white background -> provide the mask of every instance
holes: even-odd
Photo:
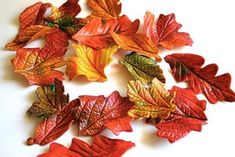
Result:
[[[133,21],[136,17],[142,20],[146,11],[149,10],[157,15],[162,14],[175,13],[178,21],[183,24],[182,30],[190,33],[194,42],[193,47],[188,47],[171,51],[165,51],[160,54],[162,56],[173,52],[194,53],[205,56],[206,64],[217,63],[219,67],[219,74],[230,72],[233,78],[231,87],[235,90],[235,74],[234,70],[235,64],[234,60],[235,46],[235,20],[235,3],[231,0],[147,0],[121,0],[123,5],[122,9],[122,13],[128,15]],[[0,157],[33,157],[47,150],[49,145],[41,147],[37,145],[29,146],[25,145],[25,141],[28,136],[32,136],[35,128],[39,121],[32,117],[27,117],[25,113],[32,103],[36,98],[34,92],[37,86],[29,86],[26,80],[20,74],[14,74],[10,61],[14,56],[15,52],[7,51],[3,48],[5,44],[14,38],[18,30],[18,16],[23,9],[37,1],[34,0],[0,0],[0,44],[1,48],[0,57]],[[155,136],[156,131],[154,127],[148,126],[141,121],[133,122],[133,133],[122,133],[117,137],[107,130],[102,133],[112,138],[121,138],[135,142],[136,147],[125,153],[124,157],[143,157],[147,156],[151,157],[155,156],[162,157],[185,157],[214,156],[235,157],[234,147],[235,137],[235,103],[219,103],[215,105],[208,104],[206,112],[208,119],[208,124],[204,126],[201,133],[193,132],[184,138],[171,145],[167,140],[161,139]],[[103,94],[107,96],[114,90],[119,90],[124,97],[127,83],[131,77],[122,66],[118,65],[116,60],[119,56],[115,55],[113,63],[106,68],[106,73],[109,81],[102,83],[90,83],[86,79],[82,78],[69,82],[67,76],[64,82],[66,90],[70,94],[71,100],[82,94],[96,95]],[[74,127],[55,142],[68,146],[72,138],[77,136],[76,131],[76,127]],[[161,63],[167,80],[166,86],[169,90],[175,82],[169,72],[169,66],[165,63]],[[87,14],[84,0],[79,0],[83,10],[78,16],[84,17]],[[64,2],[64,0],[50,0],[51,3],[58,6]],[[68,55],[72,54],[70,49]],[[78,138],[86,140],[89,138]]]

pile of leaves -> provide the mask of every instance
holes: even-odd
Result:
[[[6,45],[7,49],[16,51],[16,55],[12,60],[14,71],[24,76],[31,85],[38,85],[36,92],[38,98],[28,110],[28,114],[43,119],[35,131],[34,137],[29,137],[26,143],[44,145],[50,143],[65,133],[72,124],[76,124],[78,129],[78,135],[94,136],[94,140],[91,146],[77,139],[73,139],[70,149],[56,143],[52,143],[48,152],[38,157],[46,157],[59,155],[79,157],[86,156],[120,156],[128,149],[135,145],[131,142],[109,138],[99,135],[104,129],[109,129],[116,135],[123,131],[131,132],[132,128],[130,124],[132,120],[145,119],[147,124],[156,126],[156,135],[167,139],[172,143],[187,135],[191,131],[201,131],[202,125],[206,124],[207,118],[204,112],[206,108],[206,101],[197,99],[197,94],[204,94],[209,102],[214,104],[220,101],[235,102],[235,93],[230,89],[231,77],[228,73],[216,77],[218,69],[216,63],[203,66],[205,61],[203,57],[193,54],[175,54],[167,55],[164,59],[169,65],[173,76],[177,82],[187,82],[188,88],[182,88],[175,86],[170,89],[165,88],[165,78],[162,70],[158,64],[162,59],[158,52],[163,49],[172,49],[184,46],[191,46],[193,42],[189,34],[178,30],[183,26],[177,22],[174,14],[165,15],[161,14],[158,18],[148,11],[144,17],[143,32],[138,31],[140,24],[139,19],[132,21],[125,15],[121,15],[122,4],[117,0],[87,0],[87,5],[92,14],[84,18],[78,18],[81,9],[77,0],[69,0],[58,8],[49,3],[38,2],[27,8],[19,16],[20,25],[19,32],[14,40]],[[72,80],[84,74],[88,80],[102,82],[107,80],[104,70],[111,60],[113,54],[118,53],[120,48],[127,54],[118,60],[125,67],[133,77],[127,86],[127,97],[122,97],[117,90],[106,97],[102,95],[96,96],[84,95],[69,101],[69,95],[64,93],[64,87],[62,83],[64,72],[57,69],[66,65],[65,74]],[[25,48],[27,44],[38,39],[45,39],[43,47]],[[76,54],[72,57],[64,58],[70,42]]]

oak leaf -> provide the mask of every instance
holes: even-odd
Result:
[[[169,93],[164,87],[164,84],[159,81],[158,79],[154,78],[152,81],[152,86],[149,88],[145,87],[139,80],[135,81],[130,81],[128,85],[127,97],[128,96],[130,100],[130,101],[135,103],[131,110],[128,111],[128,115],[131,117],[136,118],[142,118],[140,117],[149,118],[156,118],[167,119],[170,115],[170,113],[175,111],[176,106],[173,104],[173,100],[174,96]]]
[[[191,46],[193,42],[192,41],[189,34],[184,32],[178,32],[182,25],[177,22],[176,23],[175,15],[173,14],[165,15],[161,14],[156,22],[153,20],[155,20],[155,16],[149,12],[147,12],[144,18],[144,27],[143,25],[144,34],[145,34],[158,46],[160,45],[168,49],[172,49],[176,47],[188,45]]]
[[[91,48],[84,45],[75,45],[74,43],[73,47],[77,56],[75,57],[68,58],[67,63],[66,74],[70,77],[68,78],[73,79],[78,76],[82,75],[86,76],[88,80],[93,81],[98,81],[102,82],[108,79],[105,75],[104,70],[104,68],[111,62],[112,58],[111,60],[112,55],[116,52],[118,48],[115,46],[100,50],[95,50]]]
[[[218,66],[215,64],[210,64],[204,67],[202,67],[205,61],[204,58],[198,55],[190,54],[173,54],[165,57],[165,61],[169,63],[170,66],[172,71],[172,75],[173,75],[176,81],[180,82],[184,81],[188,81],[189,87],[197,94],[202,93],[207,97],[208,101],[214,104],[218,101],[227,101],[231,102],[235,101],[235,94],[230,87],[231,81],[231,77],[229,73],[223,74],[219,76],[215,76],[218,70]]]
[[[123,64],[132,75],[138,80],[145,84],[150,84],[155,77],[162,82],[165,83],[165,78],[164,78],[162,69],[158,66],[156,61],[146,56],[137,54],[138,53],[132,52],[131,54],[127,54],[124,58],[124,59],[119,60],[119,63]]]

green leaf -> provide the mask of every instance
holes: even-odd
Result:
[[[140,55],[134,52],[130,53],[132,54],[127,54],[124,58],[123,60],[119,60],[119,63],[123,64],[127,69],[134,77],[135,79],[139,80],[144,84],[150,84],[155,77],[163,83],[165,83],[165,78],[164,78],[162,69],[158,66],[156,61],[151,58],[148,57],[143,55]]]

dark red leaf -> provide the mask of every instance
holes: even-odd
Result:
[[[174,76],[175,80],[179,82],[184,81],[188,81],[189,85],[189,86],[196,94],[203,93],[211,103],[215,103],[218,101],[225,101],[234,102],[235,100],[235,94],[230,87],[231,81],[231,77],[229,73],[224,74],[217,76],[216,75],[218,70],[218,66],[215,64],[210,64],[204,67],[202,67],[204,63],[204,58],[198,55],[190,54],[173,54],[165,57],[165,61],[168,62],[170,66],[172,71],[172,75]]]

